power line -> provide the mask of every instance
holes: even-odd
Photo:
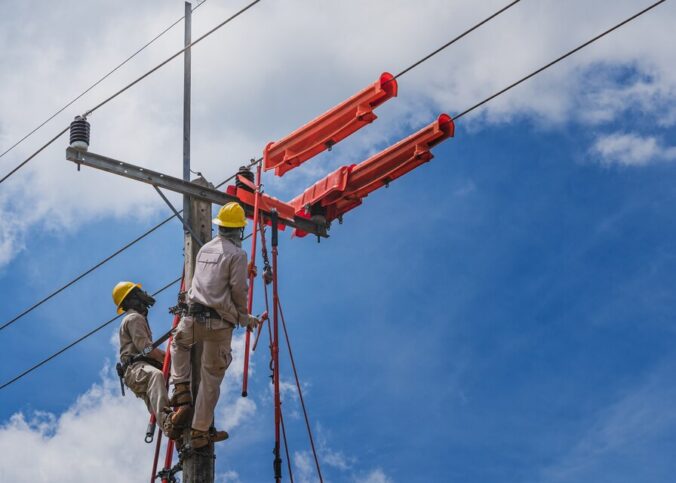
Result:
[[[19,374],[10,380],[4,383],[0,387],[1,390],[19,380],[27,375],[60,355],[84,340],[98,332],[121,317],[121,315],[117,315],[117,316],[105,322],[100,325],[53,354]],[[151,295],[156,296],[181,280],[180,276]]]
[[[152,233],[177,216],[172,215],[149,229],[108,256],[103,259],[68,282],[52,292],[0,326],[0,331],[8,327],[49,300],[74,284],[103,265],[145,238]],[[234,174],[215,187],[218,188],[235,178],[238,174]],[[261,161],[261,159],[250,162],[249,168]],[[182,213],[183,209],[178,212]]]
[[[142,46],[128,57],[88,87],[81,93],[68,102],[37,126],[0,154],[0,159],[7,154],[58,115],[101,83],[110,76],[130,61],[148,47],[164,35],[183,20],[185,16],[182,16],[153,38]],[[207,1],[203,0],[192,9],[193,12]],[[58,135],[63,134],[63,132]]]
[[[641,16],[667,0],[660,0],[650,6],[600,34],[551,62],[480,102],[467,109],[453,118],[457,120],[460,118],[495,98],[531,78],[615,30]],[[0,326],[0,330],[2,330],[76,282],[120,253],[132,246],[170,220],[175,217],[175,215],[166,219],[91,268],[47,296],[12,319]],[[421,64],[466,35],[513,6],[521,0],[516,0],[472,27],[442,46],[397,74],[395,78],[400,77]],[[249,168],[260,162],[262,157],[249,164]],[[221,186],[235,177],[235,174],[217,186]]]
[[[4,324],[0,325],[0,331],[56,295],[111,259],[148,235],[176,216],[175,215],[166,219],[143,234],[91,268],[75,278],[49,295]],[[409,66],[394,76],[394,79],[399,78],[464,37],[520,2],[522,0],[515,0],[465,31],[434,51]],[[250,163],[249,168],[262,160],[262,158]],[[233,176],[217,186],[217,188],[234,177]],[[65,130],[58,135],[64,134]],[[192,44],[200,40],[200,38]],[[123,92],[123,88],[119,93]],[[92,109],[89,113],[93,112]]]
[[[262,0],[255,0],[228,18],[223,21],[194,41],[142,75],[101,102],[83,114],[85,118],[144,79],[192,47],[230,22],[235,19]],[[9,172],[0,180],[0,184],[2,183],[20,169],[33,159],[41,152],[64,134],[70,127],[66,127],[50,140]]]
[[[514,6],[522,0],[515,0],[490,16],[481,21],[437,49],[403,70],[394,76],[394,80],[402,76],[414,68],[428,60],[467,35]]]
[[[471,112],[490,101],[515,87],[545,70],[570,56],[605,36],[646,13],[667,0],[660,0],[628,18],[566,53],[549,63],[543,66],[517,81],[504,88],[483,100],[463,111],[454,117],[456,120]]]
[[[462,112],[455,117],[455,119],[460,118],[516,86],[538,74],[550,67],[610,33],[624,25],[632,21],[666,1],[667,0],[660,0],[593,38],[523,78]],[[118,318],[119,316],[108,321],[42,361],[0,386],[0,390],[15,382],[39,367],[43,365],[98,331]],[[180,277],[161,289],[153,295],[157,294],[179,281]],[[251,162],[250,167],[260,162],[261,158],[260,159]],[[245,239],[251,237],[250,233]],[[226,179],[219,187],[227,181]]]
[[[48,357],[37,363],[8,381],[0,385],[0,390],[1,390],[26,376],[35,370],[44,365],[65,352],[88,338],[120,318],[122,314],[121,314],[103,323]],[[180,281],[182,276],[168,283],[160,289],[152,294],[150,295],[155,296],[159,294]],[[242,239],[243,241],[251,237],[251,233]]]

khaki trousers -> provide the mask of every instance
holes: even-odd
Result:
[[[234,326],[213,329],[208,327],[223,325],[219,319],[220,324],[202,323],[191,316],[184,316],[175,330],[170,348],[172,360],[171,378],[173,384],[190,382],[191,371],[190,350],[193,344],[200,341],[204,344],[201,361],[201,378],[194,410],[192,428],[201,431],[207,431],[214,420],[214,412],[220,393],[220,386],[226,371],[232,360],[231,349],[232,334]]]
[[[138,397],[144,400],[149,412],[155,415],[157,421],[162,424],[166,415],[162,409],[168,406],[168,398],[165,380],[161,371],[155,367],[145,362],[137,362],[130,366],[125,372],[124,381],[127,386]]]

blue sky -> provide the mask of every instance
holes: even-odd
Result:
[[[669,37],[664,23],[676,15],[669,3],[631,28],[617,32],[596,50],[503,97],[494,107],[459,120],[454,138],[435,148],[433,161],[370,196],[319,244],[312,239],[281,238],[279,271],[282,300],[327,482],[667,482],[676,469],[675,339],[676,229],[671,221],[675,203],[676,77],[666,55],[649,40]],[[58,481],[87,481],[119,460],[125,467],[119,481],[143,481],[149,471],[149,448],[142,442],[146,416],[142,402],[128,395],[124,401],[108,367],[115,355],[115,324],[0,393],[0,446],[11,461],[31,446],[40,453],[32,473],[18,474],[1,462],[0,472],[15,481],[41,481],[50,470]],[[4,233],[0,287],[5,295],[0,317],[4,321],[168,215],[160,200],[106,174],[77,174],[64,160],[61,144],[46,158],[63,172],[45,198],[64,207],[61,215],[40,204],[40,190],[10,203],[7,194],[47,185],[36,170],[25,174],[0,196],[4,218],[22,236],[7,244],[9,230]],[[586,14],[582,3],[571,2],[571,19],[580,22],[565,42],[553,28],[541,45],[508,35],[509,40],[532,49],[518,52],[506,45],[516,66],[503,67],[499,50],[487,63],[484,43],[505,30],[541,17],[556,25],[556,11],[526,1],[475,41],[455,46],[452,55],[481,55],[498,78],[488,81],[471,66],[461,73],[476,74],[476,87],[466,88],[442,55],[426,63],[439,77],[424,78],[430,71],[414,72],[400,82],[400,97],[379,108],[377,122],[281,181],[267,177],[268,192],[287,200],[331,168],[361,159],[431,121],[438,112],[457,112],[518,77],[640,8],[636,2],[604,2],[605,15]],[[182,231],[175,220],[0,334],[4,348],[0,376],[3,381],[115,314],[109,291],[121,279],[138,280],[152,291],[180,274],[182,259]],[[205,99],[196,102],[194,164],[217,183],[251,155],[250,146],[263,147],[258,135],[240,137],[246,125],[263,136],[279,136],[378,77],[380,65],[359,74],[344,75],[329,94],[321,67],[265,85],[265,98],[312,75],[323,88],[308,87],[308,106],[284,115],[299,99],[280,99],[257,126],[254,112],[243,112],[242,126],[228,124],[236,114],[211,112]],[[273,432],[267,361],[263,346],[255,355],[250,401],[237,398],[240,374],[230,371],[216,419],[232,424],[232,439],[219,447],[217,466],[222,481],[265,481],[271,478]],[[97,153],[122,157],[139,149],[144,153],[180,131],[176,105],[163,115],[159,105],[149,102],[150,118],[136,119],[138,96],[111,113],[101,113],[92,122]],[[314,481],[302,419],[292,391],[284,390],[284,406],[297,480]],[[472,13],[472,2],[461,2],[453,11],[462,18],[448,31],[457,31],[499,8],[495,1]],[[165,308],[174,303],[174,288],[160,297],[150,316],[157,335],[171,323]],[[126,111],[151,139],[105,129]],[[201,66],[196,91],[221,107],[225,94],[205,88],[209,76]],[[180,147],[174,140],[165,148],[177,154],[154,167],[178,170]],[[34,220],[19,229],[18,217],[32,206],[51,223]],[[0,119],[2,146],[18,136],[8,118]],[[152,116],[175,116],[158,127],[162,134],[154,138]],[[240,155],[226,166],[199,157]],[[175,4],[151,31],[181,13]],[[210,148],[211,122],[225,123]],[[422,52],[441,44],[436,38],[419,40]],[[366,54],[353,60],[358,67],[381,59]],[[334,53],[337,61],[351,53],[349,41]],[[292,382],[286,355],[282,359],[283,382]],[[298,72],[313,55],[302,52]],[[77,208],[68,191],[88,205]],[[162,76],[147,89],[162,90]],[[256,312],[262,311],[261,291],[257,291]],[[34,122],[37,114],[28,112],[24,123]],[[15,164],[17,158],[7,156],[0,164]],[[128,135],[120,146],[110,137]],[[400,57],[413,60],[403,44]],[[345,32],[360,32],[348,22]],[[169,44],[157,57],[173,52]]]

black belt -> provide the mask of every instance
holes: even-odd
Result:
[[[191,315],[200,316],[206,318],[210,318],[222,320],[222,318],[219,313],[210,307],[204,305],[196,302],[189,303],[188,314]]]

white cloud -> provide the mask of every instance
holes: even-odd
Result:
[[[112,481],[140,481],[139,475],[149,476],[154,445],[148,445],[143,440],[148,416],[144,404],[132,396],[124,398],[120,397],[117,382],[108,373],[100,384],[95,384],[61,415],[37,412],[29,416],[19,412],[0,428],[0,481],[17,482],[90,482],[107,474]]]
[[[149,474],[155,446],[147,444],[143,441],[148,420],[148,414],[144,403],[127,390],[127,397],[121,397],[118,380],[110,366],[106,365],[101,374],[101,381],[79,396],[74,404],[60,415],[39,411],[28,414],[20,412],[13,415],[0,428],[0,481],[24,482],[81,483],[94,481],[106,474],[111,481],[127,482],[144,481]],[[231,431],[243,426],[255,414],[257,407],[254,399],[240,397],[244,339],[243,334],[238,334],[233,340],[233,362],[226,373],[216,413],[216,425]],[[217,481],[224,483],[235,483],[240,481],[236,471],[230,470],[218,475]],[[110,345],[117,346],[117,337],[113,336]],[[255,365],[252,360],[252,372]]]
[[[257,406],[254,397],[249,397],[245,398],[241,397],[241,389],[243,369],[244,345],[244,333],[234,335],[232,342],[232,349],[233,359],[231,364],[226,373],[221,389],[221,394],[218,405],[216,409],[216,427],[230,431],[241,425],[253,417],[257,410]],[[255,362],[252,357],[249,368],[250,372],[250,377],[253,377],[255,370]]]
[[[382,70],[398,71],[505,4],[500,0],[447,2],[443,0],[304,2],[262,2],[193,49],[193,166],[216,183],[245,161],[260,154],[267,141],[284,135],[376,79]],[[458,112],[637,10],[637,2],[629,0],[595,2],[542,0],[522,3],[400,79],[399,97],[378,109],[379,120],[282,181],[269,179],[267,185],[272,195],[284,190],[289,196],[341,162],[357,161],[430,120],[440,111]],[[182,14],[183,2],[136,2],[121,6],[100,0],[85,3],[68,0],[61,2],[19,2],[0,21],[0,40],[13,47],[0,52],[0,80],[0,147],[6,147],[101,74]],[[676,72],[671,45],[663,39],[676,20],[674,8],[662,7],[487,105],[480,114],[462,119],[462,124],[476,130],[490,123],[505,123],[520,115],[536,121],[538,126],[558,126],[568,121],[601,124],[620,119],[630,109],[646,115],[656,124],[668,126],[676,122]],[[151,187],[85,168],[79,173],[64,159],[65,137],[49,148],[3,185],[0,194],[0,267],[10,262],[23,248],[33,229],[67,233],[95,220],[142,219],[168,211]],[[174,174],[181,173],[181,61],[176,60],[92,115],[92,151]],[[183,34],[180,25],[0,162],[3,173],[16,164],[73,117],[180,48]],[[209,1],[194,14],[193,30],[195,37],[235,11],[239,5]]]
[[[616,482],[657,481],[662,479],[653,475],[653,471],[659,472],[665,468],[652,468],[648,465],[640,465],[630,468],[625,465],[626,461],[647,461],[664,448],[665,441],[672,435],[676,426],[676,390],[671,382],[674,368],[673,362],[658,367],[634,387],[627,391],[606,407],[600,410],[583,426],[584,430],[574,444],[565,446],[557,461],[543,469],[536,480],[553,483],[588,481],[612,481]]]
[[[382,469],[376,468],[365,476],[355,478],[355,483],[393,483],[393,480],[386,475]]]
[[[293,456],[294,480],[300,483],[314,483],[319,481],[311,453],[307,451],[296,451]]]
[[[641,166],[660,161],[672,161],[676,159],[676,147],[665,147],[655,136],[642,136],[632,133],[615,133],[598,138],[593,147],[592,152],[599,155],[602,163],[608,165],[617,164],[627,166]]]

